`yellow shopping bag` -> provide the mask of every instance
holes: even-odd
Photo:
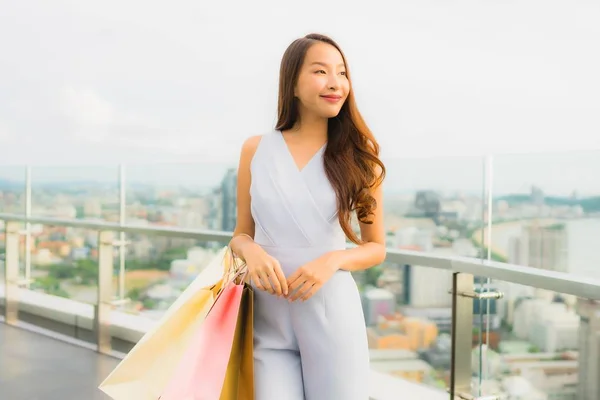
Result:
[[[195,331],[199,328],[213,304],[222,284],[224,273],[230,270],[231,254],[226,246],[217,255],[167,311],[161,320],[154,329],[145,334],[142,338],[104,381],[98,386],[101,390],[115,400],[157,400],[191,340]]]

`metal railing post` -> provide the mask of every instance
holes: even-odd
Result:
[[[126,294],[125,279],[125,266],[126,250],[125,243],[126,239],[125,232],[121,231],[119,237],[121,244],[119,247],[119,280],[118,299],[125,299]],[[126,172],[125,167],[122,163],[119,167],[119,224],[124,227],[126,220]]]
[[[8,221],[5,225],[5,312],[5,322],[12,325],[16,324],[18,320],[19,294],[19,243],[21,234],[20,229],[20,223],[15,221]]]
[[[94,318],[94,325],[97,348],[97,352],[105,354],[109,354],[112,349],[111,343],[110,322],[112,291],[112,282],[114,257],[113,250],[114,235],[112,231],[99,231],[99,238],[98,269],[98,295]]]
[[[451,399],[460,398],[464,395],[471,393],[472,370],[471,364],[473,321],[473,297],[464,295],[465,294],[473,291],[474,278],[473,275],[464,273],[453,273],[452,302],[452,328],[451,370],[450,389]]]
[[[25,225],[25,244],[24,255],[25,271],[24,275],[25,285],[29,290],[31,281],[31,252],[32,246],[31,223],[27,222]],[[31,218],[32,212],[32,189],[31,166],[26,166],[25,208],[25,214],[26,218]]]

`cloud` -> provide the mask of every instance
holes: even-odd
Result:
[[[201,157],[205,159],[219,159],[222,152],[227,150],[227,146],[223,146],[218,135],[202,135],[202,126],[205,132],[214,131],[218,126],[209,127],[210,123],[203,122],[197,118],[193,118],[186,120],[169,118],[164,115],[152,115],[136,111],[133,107],[118,106],[112,101],[103,96],[97,91],[89,87],[67,86],[60,91],[58,97],[58,107],[68,129],[70,138],[83,144],[87,143],[106,144],[134,151],[155,151],[177,156]]]
[[[9,129],[7,125],[4,121],[0,120],[0,145],[9,143],[13,142],[15,138],[14,133],[12,133]]]
[[[94,141],[99,141],[105,139],[109,136],[111,126],[115,123],[116,113],[112,104],[103,98],[96,92],[89,88],[82,88],[66,87],[60,92],[58,103],[60,109],[67,121],[71,123],[73,127],[73,132],[75,136],[85,138]]]
[[[92,141],[119,142],[126,144],[131,141],[140,141],[140,145],[153,138],[162,136],[162,129],[154,118],[140,114],[115,106],[111,101],[104,97],[97,91],[88,87],[83,88],[68,86],[61,90],[58,97],[59,108],[67,123],[72,126],[71,135],[75,138]]]
[[[358,1],[335,1],[319,4],[318,14],[313,7],[290,8],[272,0],[248,3],[180,1],[165,8],[161,2],[109,0],[95,3],[57,0],[50,6],[39,0],[9,3],[0,19],[0,37],[14,37],[0,54],[0,117],[19,143],[30,140],[35,146],[19,146],[9,157],[53,162],[96,158],[107,161],[144,149],[149,162],[186,158],[237,160],[243,138],[268,131],[274,126],[279,60],[289,41],[312,30],[331,34],[344,48],[352,68],[360,109],[381,143],[386,156],[441,155],[599,147],[598,124],[600,80],[595,71],[600,67],[600,55],[589,51],[600,39],[600,8],[596,2],[581,0],[559,6],[557,2],[530,1],[512,4],[442,5],[433,0],[398,2],[395,12],[386,12]],[[42,35],[27,28],[35,24]],[[110,150],[98,155],[99,148]]]

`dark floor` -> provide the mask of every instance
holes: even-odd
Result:
[[[0,322],[0,400],[105,400],[110,398],[97,389],[98,384],[107,376],[118,363],[118,359],[100,355],[93,351],[8,325]]]

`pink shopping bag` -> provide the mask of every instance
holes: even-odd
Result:
[[[185,353],[160,398],[162,400],[219,400],[225,377],[234,339],[234,335],[238,318],[244,285],[231,282],[223,290],[217,298],[215,303]]]

